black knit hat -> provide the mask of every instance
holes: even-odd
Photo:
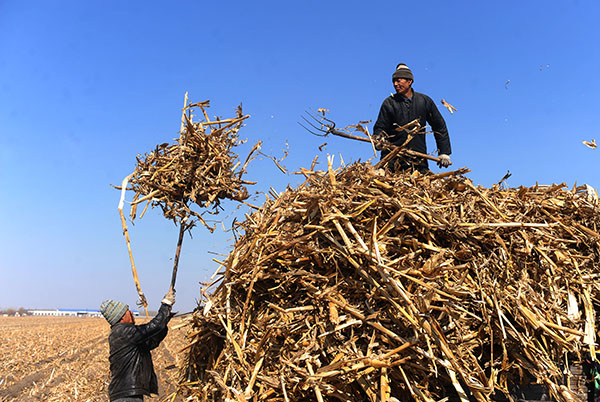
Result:
[[[402,78],[409,79],[414,81],[414,78],[412,72],[408,67],[407,65],[403,63],[399,63],[397,66],[395,71],[392,76],[392,81],[396,80],[398,78]]]

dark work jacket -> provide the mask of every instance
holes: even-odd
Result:
[[[383,101],[373,132],[375,136],[381,136],[395,145],[401,145],[406,141],[408,133],[404,131],[399,132],[395,130],[396,127],[405,125],[418,118],[422,128],[428,123],[433,131],[439,154],[451,155],[451,145],[445,121],[431,98],[426,95],[413,91],[412,101],[399,94],[391,95]],[[399,157],[395,162],[399,163],[399,169],[416,169],[423,172],[428,170],[427,159]],[[405,148],[427,154],[426,135],[417,133]],[[386,156],[391,150],[382,150],[381,159]]]
[[[158,346],[168,333],[167,325],[170,319],[171,306],[162,304],[156,316],[147,324],[139,325],[120,323],[113,325],[109,336],[111,381],[109,387],[109,396],[111,401],[129,396],[157,394],[158,390],[157,379],[154,370],[150,351]]]

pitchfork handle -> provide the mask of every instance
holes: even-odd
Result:
[[[177,274],[178,266],[180,255],[183,239],[186,228],[185,222],[180,222],[180,229],[176,252],[174,260],[174,264],[173,268],[171,281],[170,288],[174,290]]]
[[[372,143],[370,139],[363,137],[357,136],[340,131],[333,129],[328,131],[329,133],[346,138],[351,139]],[[440,158],[426,154],[421,153],[413,150],[403,149],[401,152],[412,156],[419,157],[438,162],[440,161]],[[395,147],[397,146],[389,143],[384,144],[391,147]],[[380,141],[373,141],[377,143]]]

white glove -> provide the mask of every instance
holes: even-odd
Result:
[[[175,291],[174,289],[170,289],[161,302],[162,304],[166,304],[170,306],[172,306],[175,302]]]
[[[446,168],[452,164],[449,156],[445,154],[440,154],[439,156],[439,160],[437,163],[439,168],[443,167]]]
[[[383,135],[380,134],[372,137],[375,147],[376,150],[380,151],[385,148],[385,139]]]

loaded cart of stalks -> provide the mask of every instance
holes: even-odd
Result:
[[[243,203],[249,196],[246,185],[255,184],[242,178],[249,163],[260,148],[260,142],[254,146],[243,164],[233,150],[243,142],[239,139],[238,132],[249,115],[243,115],[241,105],[236,110],[235,117],[226,119],[218,118],[211,120],[207,112],[209,101],[195,103],[189,102],[186,92],[179,136],[172,144],[162,143],[146,154],[137,156],[135,171],[124,179],[121,186],[121,199],[119,205],[119,211],[129,253],[134,280],[140,300],[140,304],[147,308],[146,298],[142,291],[133,257],[131,243],[123,210],[127,189],[134,192],[130,213],[131,223],[138,217],[138,205],[144,205],[140,218],[146,213],[148,207],[160,207],[165,218],[172,221],[179,229],[170,288],[174,288],[184,234],[194,228],[198,222],[211,232],[215,229],[209,225],[203,217],[207,214],[218,214],[222,200],[234,200]]]
[[[272,197],[238,226],[242,233],[214,281],[204,290],[205,298],[192,316],[179,392],[190,401],[469,401],[518,400],[527,387],[538,386],[555,401],[581,400],[581,378],[572,370],[590,353],[595,354],[600,271],[600,211],[596,194],[589,188],[560,185],[511,188],[475,186],[465,175],[467,169],[436,175],[387,174],[368,163],[357,163],[336,169],[331,166],[325,171],[303,169],[304,183]]]

